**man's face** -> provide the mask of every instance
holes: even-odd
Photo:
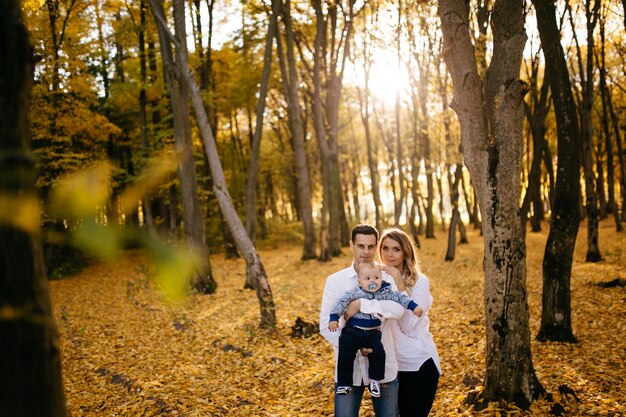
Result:
[[[365,291],[370,292],[375,292],[381,287],[382,283],[381,272],[381,268],[374,264],[370,262],[362,264],[359,268],[358,277],[359,286]]]
[[[366,234],[357,234],[354,241],[350,241],[350,246],[354,254],[355,267],[357,266],[362,262],[369,262],[373,261],[375,255],[376,249],[377,244],[375,235]]]

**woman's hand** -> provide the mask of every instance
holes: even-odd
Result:
[[[360,299],[357,299],[352,301],[348,304],[344,317],[346,322],[360,311],[361,305]]]
[[[403,291],[407,288],[402,277],[402,275],[401,271],[397,268],[392,266],[388,266],[383,264],[381,267],[383,271],[387,273],[393,277],[395,282],[398,289],[398,291]]]

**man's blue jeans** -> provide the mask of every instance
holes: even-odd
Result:
[[[377,398],[372,398],[372,402],[376,417],[398,417],[398,388],[399,386],[397,378],[387,383],[381,383],[381,396]],[[335,417],[358,417],[361,403],[364,392],[365,386],[352,386],[351,392],[347,395],[335,395],[334,399],[335,411]],[[338,386],[335,383],[335,388]]]

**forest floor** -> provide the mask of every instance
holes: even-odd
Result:
[[[317,323],[325,277],[351,263],[350,250],[345,248],[343,256],[326,263],[300,260],[301,246],[280,245],[259,250],[268,275],[276,306],[278,333],[271,334],[259,329],[259,310],[256,293],[243,289],[246,268],[242,259],[227,259],[221,254],[212,255],[211,262],[219,288],[215,295],[192,295],[176,306],[165,303],[149,277],[150,268],[142,251],[128,251],[114,261],[93,263],[75,277],[50,282],[51,297],[61,341],[64,383],[70,416],[327,416],[333,413],[333,351],[318,333],[308,338],[291,337],[292,327],[298,317]],[[568,416],[626,416],[626,287],[601,288],[599,283],[626,278],[626,233],[616,233],[612,219],[600,223],[600,247],[604,260],[598,263],[585,263],[586,225],[581,225],[572,273],[571,294],[573,328],[578,344],[542,343],[535,341],[541,318],[542,260],[548,225],[543,223],[544,232],[527,234],[527,281],[534,368],[541,383]],[[464,402],[472,384],[483,383],[485,346],[483,302],[482,236],[468,228],[470,244],[458,246],[454,262],[444,262],[447,234],[438,229],[436,239],[423,240],[419,253],[422,269],[430,278],[434,303],[431,312],[431,329],[439,351],[443,372],[431,416],[548,416],[555,405],[544,400],[536,401],[527,412],[509,405],[493,403],[481,412]],[[369,394],[363,400],[361,416],[373,416]],[[576,397],[558,393],[562,385],[572,390]]]

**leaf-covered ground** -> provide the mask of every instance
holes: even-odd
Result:
[[[344,256],[327,263],[300,260],[301,248],[284,246],[259,251],[268,273],[276,304],[279,334],[269,334],[258,329],[259,310],[255,292],[243,289],[245,270],[243,260],[227,260],[220,254],[212,256],[212,268],[220,289],[213,295],[193,295],[177,306],[166,304],[152,283],[146,258],[139,252],[128,252],[113,262],[93,264],[76,277],[49,283],[61,340],[66,397],[70,416],[332,416],[332,387],[333,357],[331,348],[317,333],[309,338],[291,338],[291,327],[298,317],[317,322],[323,286],[327,275],[350,263],[349,249]],[[585,263],[586,228],[581,226],[572,274],[572,315],[577,344],[543,343],[532,341],[532,352],[536,374],[558,405],[539,400],[526,413],[506,404],[491,404],[489,408],[478,412],[464,402],[470,389],[484,379],[484,323],[482,285],[482,239],[475,231],[469,230],[470,245],[457,246],[456,261],[444,262],[446,234],[439,230],[437,240],[423,240],[419,254],[424,272],[430,277],[435,303],[431,312],[431,329],[440,352],[443,373],[431,416],[544,416],[562,406],[569,416],[626,416],[626,291],[624,287],[601,288],[595,284],[626,277],[626,233],[617,234],[610,220],[600,224],[600,247],[605,260],[594,264]],[[541,263],[547,232],[527,235],[528,295],[533,339],[538,330],[541,314]],[[372,416],[370,399],[366,395],[361,416]],[[561,386],[571,389],[576,395],[558,394]]]

